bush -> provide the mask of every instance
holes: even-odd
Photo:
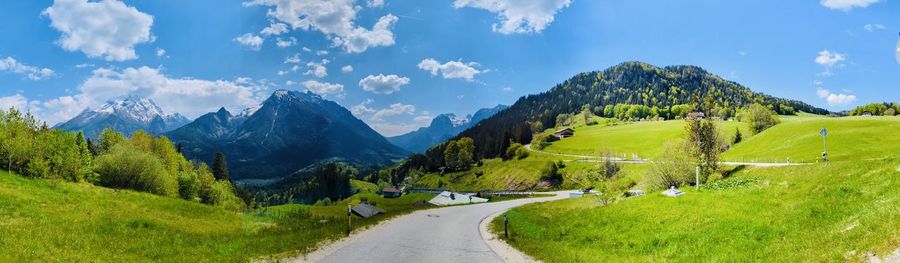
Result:
[[[518,150],[523,148],[522,144],[516,143],[511,143],[509,147],[508,146],[502,158],[504,160],[509,160],[514,158],[517,157],[518,151]]]
[[[515,151],[515,155],[518,160],[524,159],[528,157],[530,155],[529,151],[525,148],[524,147],[520,147]]]
[[[534,137],[531,143],[531,147],[534,149],[538,150],[542,150],[550,145],[554,137],[551,136],[547,134],[541,134],[534,136]]]
[[[565,167],[561,162],[548,161],[547,163],[541,171],[541,180],[546,181],[555,186],[562,184],[563,178],[559,170]]]
[[[695,161],[691,156],[691,151],[690,146],[684,141],[671,143],[665,146],[662,154],[652,163],[651,172],[646,178],[648,186],[654,189],[666,189],[672,186],[678,187],[686,185],[694,180]]]
[[[188,200],[195,201],[199,200],[199,192],[201,187],[201,183],[198,174],[194,171],[187,171],[185,172],[181,172],[178,178],[179,196],[183,199]]]
[[[739,114],[738,118],[740,121],[748,123],[753,134],[757,134],[781,122],[780,121],[775,113],[771,110],[759,104],[755,104],[746,108]]]
[[[168,174],[160,161],[154,156],[148,153],[138,151],[126,145],[116,145],[109,150],[107,154],[101,155],[96,161],[96,165],[95,170],[99,176],[99,184],[108,187],[129,189],[161,195],[173,197],[178,196],[178,184],[177,179]]]

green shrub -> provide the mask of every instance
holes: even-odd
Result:
[[[199,177],[197,173],[193,171],[184,171],[179,174],[178,180],[179,196],[183,199],[188,200],[195,201],[199,200],[199,192],[201,187],[201,183]]]
[[[159,159],[148,153],[142,152],[125,145],[115,145],[105,154],[100,156],[96,161],[95,171],[99,174],[99,184],[108,187],[129,189],[161,195],[173,197],[178,196],[178,183],[176,178],[168,174]]]
[[[516,149],[515,154],[516,158],[519,160],[527,158],[529,155],[530,154],[528,150],[523,147]]]

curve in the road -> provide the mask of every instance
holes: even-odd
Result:
[[[504,262],[504,258],[496,254],[481,236],[480,225],[483,219],[521,205],[538,202],[552,201],[565,198],[567,192],[556,192],[554,197],[526,198],[500,202],[430,209],[419,211],[393,219],[324,247],[304,257],[291,260],[295,262],[337,262],[341,263],[368,262]]]

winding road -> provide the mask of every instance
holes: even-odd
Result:
[[[509,251],[494,252],[497,247],[488,244],[480,229],[482,220],[499,214],[511,208],[531,203],[557,200],[566,198],[568,191],[554,192],[554,197],[526,198],[500,202],[448,207],[422,210],[387,221],[372,228],[358,233],[320,249],[302,258],[293,259],[293,262],[330,262],[341,263],[364,262],[466,262],[470,263],[487,262],[505,262]]]

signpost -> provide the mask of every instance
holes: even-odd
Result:
[[[828,161],[828,157],[827,148],[826,139],[828,132],[826,128],[822,128],[820,132],[820,134],[823,138],[823,146],[824,150],[822,154],[823,159],[826,163]]]
[[[352,231],[352,209],[351,205],[348,204],[348,224],[347,235],[349,236]]]

